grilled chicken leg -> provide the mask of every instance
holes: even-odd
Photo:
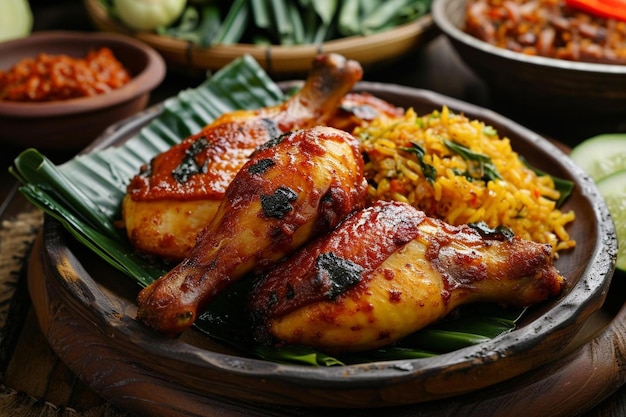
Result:
[[[314,60],[312,70],[302,89],[288,100],[278,106],[249,111],[237,111],[221,116],[197,134],[191,136],[172,148],[158,155],[131,180],[122,207],[122,215],[127,234],[134,247],[144,253],[179,261],[187,255],[195,243],[198,232],[209,223],[216,211],[227,187],[256,147],[286,132],[323,124],[336,112],[345,96],[362,76],[361,66],[356,62],[335,54],[320,56]]]
[[[406,204],[397,202],[378,202],[348,218],[331,233],[316,240],[267,273],[252,291],[251,308],[255,319],[261,330],[257,336],[260,341],[308,345],[333,353],[368,350],[390,344],[440,319],[461,304],[481,301],[520,306],[536,303],[558,294],[564,286],[564,280],[553,266],[550,247],[513,237],[484,236],[469,226],[451,226],[439,220],[426,217],[424,213]]]
[[[191,326],[197,315],[221,290],[250,271],[266,269],[316,235],[327,232],[333,228],[349,213],[365,206],[367,185],[363,175],[363,163],[357,139],[345,132],[329,127],[317,127],[283,135],[277,144],[266,144],[245,164],[229,186],[213,220],[200,234],[191,255],[165,275],[141,291],[138,298],[139,307],[137,317],[146,324],[166,334],[177,334]]]

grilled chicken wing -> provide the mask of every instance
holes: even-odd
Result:
[[[277,142],[264,145],[242,168],[229,186],[213,220],[200,234],[191,255],[165,275],[141,291],[138,298],[139,307],[137,317],[146,324],[166,334],[179,334],[193,323],[199,310],[203,309],[221,290],[250,271],[267,268],[318,234],[325,233],[335,227],[348,213],[365,206],[367,185],[363,175],[363,163],[357,139],[345,132],[329,127],[316,127],[283,135]]]
[[[551,247],[504,235],[484,236],[469,226],[451,226],[439,220],[426,217],[424,213],[406,204],[397,202],[378,202],[348,218],[327,236],[319,238],[267,273],[252,291],[251,307],[259,332],[257,336],[260,341],[299,344],[315,347],[332,353],[367,350],[387,345],[440,319],[461,304],[480,301],[523,306],[542,301],[559,293],[564,285],[564,280],[552,265]]]
[[[198,232],[210,222],[216,211],[227,187],[256,147],[288,131],[324,124],[336,111],[344,97],[362,76],[361,66],[356,62],[335,54],[320,55],[314,62],[312,70],[302,89],[288,100],[278,106],[251,111],[237,111],[221,116],[197,134],[191,136],[169,150],[158,155],[131,180],[122,207],[122,215],[127,234],[134,247],[144,253],[179,261],[189,254],[195,243]]]

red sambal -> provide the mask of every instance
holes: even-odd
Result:
[[[64,100],[103,94],[120,87],[129,82],[131,78],[130,74],[116,58],[109,48],[104,47],[88,53],[85,58],[76,58],[66,55],[51,55],[43,53],[38,55],[36,59],[30,58],[23,59],[8,71],[0,71],[0,100],[26,102],[40,102]]]

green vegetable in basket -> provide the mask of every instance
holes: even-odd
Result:
[[[118,16],[122,22],[131,28],[138,30],[152,30],[162,26],[169,26],[179,18],[184,11],[187,1],[185,0],[113,0],[113,4]]]
[[[177,8],[175,13],[166,15],[172,19],[159,21],[155,19],[143,25],[148,16],[145,12],[137,16],[125,17],[131,4],[133,12],[147,3],[155,5],[179,3],[183,0],[101,0],[110,13],[129,26],[146,30],[155,30],[158,34],[187,41],[205,47],[240,43],[263,45],[293,45],[316,44],[349,36],[368,35],[384,31],[420,18],[430,11],[431,0],[188,0],[183,10]]]

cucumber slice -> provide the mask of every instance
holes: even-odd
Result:
[[[598,181],[614,172],[621,170],[626,169],[626,134],[604,134],[587,139],[572,149],[570,156],[573,161],[587,172],[594,181]]]
[[[597,186],[600,192],[605,199],[610,213],[612,217],[616,228],[618,244],[618,253],[616,267],[622,271],[626,271],[626,168],[607,176],[597,182]]]

